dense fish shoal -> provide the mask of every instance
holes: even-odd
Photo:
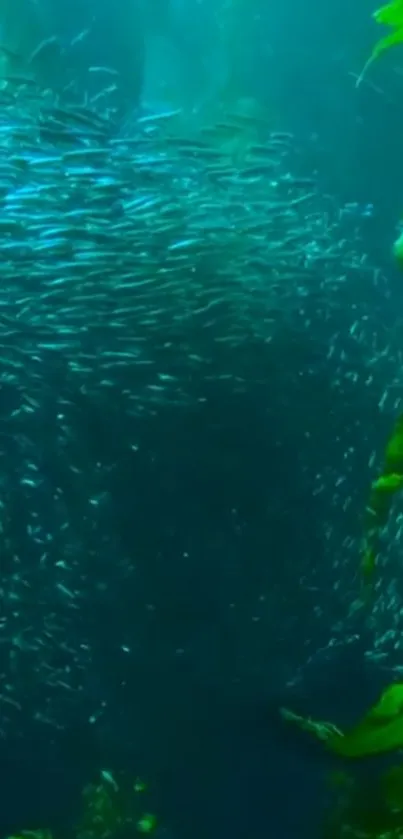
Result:
[[[141,116],[122,132],[108,103],[117,83],[107,68],[92,68],[107,77],[105,97],[83,105],[18,76],[5,79],[0,94],[0,434],[3,462],[2,525],[4,573],[0,585],[4,609],[0,619],[0,696],[3,736],[25,717],[56,728],[66,725],[66,707],[84,705],[89,718],[102,714],[102,698],[87,705],[83,693],[93,662],[95,630],[89,617],[110,584],[115,592],[136,574],[136,562],[121,546],[114,516],[113,481],[118,464],[136,453],[135,423],[167,411],[199,410],[215,386],[241,396],[257,386],[267,393],[273,385],[273,366],[266,363],[272,346],[280,382],[292,380],[297,389],[324,370],[335,400],[361,387],[377,394],[381,382],[396,375],[396,357],[387,337],[377,331],[375,304],[383,298],[387,281],[363,253],[360,223],[351,211],[320,192],[315,177],[301,171],[297,140],[286,132],[274,131],[261,119],[229,112],[213,124],[187,130],[177,112]],[[95,453],[88,448],[90,418],[110,413],[115,406],[118,416],[114,446]],[[330,486],[333,504],[340,506],[346,486],[330,465],[326,474],[316,475],[318,495]],[[134,646],[116,630],[116,654],[132,657]],[[335,568],[347,573],[345,555],[333,558]],[[335,534],[322,523],[325,540],[333,547]],[[304,344],[314,345],[314,355],[303,357]],[[396,397],[385,391],[385,403]],[[347,458],[340,468],[352,469]],[[300,586],[301,572],[291,585]]]

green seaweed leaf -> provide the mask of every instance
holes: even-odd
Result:
[[[394,496],[403,488],[403,415],[396,419],[394,427],[385,447],[384,464],[381,475],[372,483],[370,495],[365,514],[364,533],[361,552],[361,571],[366,584],[370,582],[375,570],[377,557],[379,550],[379,540],[381,532],[387,523]]]
[[[376,719],[381,719],[395,717],[403,711],[403,684],[399,682],[387,687],[383,692],[377,704],[369,711],[367,716]]]
[[[373,16],[375,20],[378,24],[389,26],[394,30],[377,42],[358,79],[356,85],[357,86],[361,83],[370,65],[382,54],[389,49],[395,46],[403,43],[403,0],[395,0],[395,2],[388,3],[376,11]]]
[[[391,2],[372,13],[374,18],[377,23],[394,27],[398,27],[403,26],[403,4],[402,0],[395,0]]]
[[[379,701],[353,729],[344,733],[344,737],[333,736],[326,742],[329,749],[339,755],[348,758],[359,758],[372,755],[392,752],[403,747],[403,683],[397,683],[388,687],[381,696]]]
[[[354,727],[348,731],[344,732],[331,723],[313,720],[299,715],[285,708],[280,708],[280,713],[283,719],[312,734],[318,739],[324,741],[328,749],[337,755],[351,759],[392,752],[403,747],[403,683],[397,682],[387,687],[381,695],[378,701]]]
[[[385,466],[384,473],[391,473],[392,472],[402,474],[403,472],[403,416],[400,416],[396,421],[392,434],[388,441],[385,454]]]
[[[394,493],[403,487],[403,475],[399,474],[391,473],[392,474],[384,475],[380,476],[372,485],[372,489],[377,492]]]

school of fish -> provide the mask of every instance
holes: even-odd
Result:
[[[388,283],[362,252],[361,225],[352,205],[341,207],[318,189],[314,175],[304,173],[297,141],[289,133],[272,130],[263,120],[239,113],[226,113],[210,126],[185,129],[179,112],[141,115],[122,131],[107,104],[118,82],[107,68],[92,68],[106,77],[104,96],[80,106],[65,93],[45,91],[29,78],[6,77],[0,90],[0,418],[2,573],[0,581],[0,732],[19,729],[22,713],[50,727],[64,727],[69,704],[82,703],[85,678],[92,659],[91,629],[84,605],[85,596],[103,597],[103,562],[97,562],[100,578],[94,577],[94,557],[120,553],[115,534],[107,532],[111,461],[92,457],[73,429],[89,407],[102,414],[112,402],[133,422],[167,411],[195,410],[207,400],[211,383],[219,383],[239,394],[256,385],[272,386],[256,356],[272,345],[312,340],[318,352],[312,367],[301,359],[288,371],[286,353],[278,359],[282,378],[309,379],[318,367],[329,370],[335,400],[361,386],[378,399],[385,381],[395,382],[399,361],[377,324],[374,304],[383,298]],[[330,486],[336,508],[351,503],[343,496],[353,469],[348,457],[316,477],[318,495]],[[336,574],[347,573],[347,558],[355,549],[354,536],[342,546],[332,524],[320,523]],[[114,572],[123,582],[130,570],[130,557],[115,561]],[[395,408],[394,396],[385,391],[381,407]],[[103,709],[88,708],[91,722]],[[136,451],[135,432],[127,450]],[[131,652],[122,638],[123,653]]]

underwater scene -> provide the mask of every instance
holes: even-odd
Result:
[[[403,839],[403,2],[275,0],[0,0],[0,839],[223,839]]]

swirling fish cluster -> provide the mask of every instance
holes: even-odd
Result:
[[[110,555],[114,556],[114,584],[117,591],[134,569],[114,529],[110,478],[115,462],[136,453],[136,438],[119,441],[119,422],[114,450],[106,454],[99,441],[92,452],[89,447],[93,417],[114,408],[133,420],[205,404],[211,382],[225,382],[231,391],[243,393],[255,382],[267,384],[255,356],[246,364],[250,346],[266,347],[285,333],[287,342],[313,331],[321,361],[333,367],[335,391],[352,379],[365,381],[376,347],[370,302],[383,280],[362,255],[357,220],[319,192],[312,177],[295,177],[290,170],[301,165],[292,135],[271,131],[263,121],[234,113],[208,128],[182,130],[178,113],[139,117],[130,134],[122,136],[104,113],[69,103],[27,81],[8,78],[0,92],[0,372],[2,560],[0,635],[1,730],[18,729],[21,714],[56,727],[66,724],[70,705],[86,703],[84,688],[93,657],[93,626],[84,602],[98,603],[111,583]],[[353,368],[346,366],[345,335],[354,356]],[[132,652],[126,638],[114,642],[125,655]],[[76,432],[79,424],[87,426],[84,438]],[[98,714],[90,704],[87,710],[91,719]],[[244,350],[242,364],[233,361]]]
[[[106,375],[125,364],[148,364],[147,388],[167,383],[153,361],[150,344],[167,346],[187,327],[196,332],[217,326],[220,334],[213,337],[237,345],[253,334],[269,339],[273,323],[292,308],[298,309],[306,293],[322,291],[328,295],[362,265],[352,241],[342,236],[340,213],[320,197],[311,178],[293,178],[286,169],[293,142],[288,134],[268,133],[265,144],[249,144],[239,165],[216,144],[219,132],[242,132],[238,121],[221,124],[197,137],[179,137],[166,127],[168,120],[142,119],[134,137],[118,138],[103,117],[80,108],[66,109],[48,101],[27,105],[19,87],[19,98],[3,89],[2,98],[0,177],[2,257],[1,273],[3,336],[14,350],[27,354],[51,351],[61,353],[78,376],[85,375],[102,350],[102,367]],[[186,399],[179,382],[170,386],[173,399]],[[152,392],[140,408],[152,407]],[[198,365],[197,358],[187,359],[187,365]]]

